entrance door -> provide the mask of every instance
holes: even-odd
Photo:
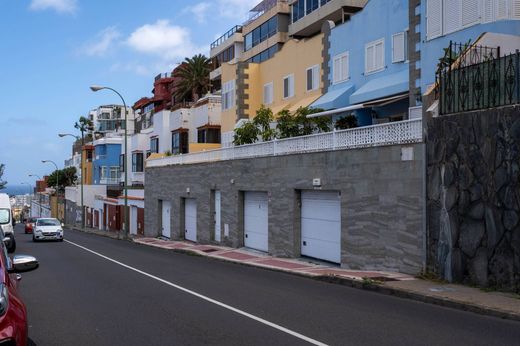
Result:
[[[301,219],[301,254],[307,256],[336,263],[341,263],[341,202],[339,192],[311,191],[303,191],[302,196]]]
[[[137,233],[137,209],[139,209],[135,206],[131,206],[130,209],[130,234],[136,235]]]
[[[197,241],[197,207],[195,199],[185,199],[185,239],[195,242]]]
[[[171,202],[167,201],[162,201],[162,231],[161,235],[164,237],[169,238],[171,237],[171,228],[170,224],[171,210]]]
[[[219,191],[215,191],[215,241],[220,242],[221,240],[221,192]]]
[[[246,247],[266,252],[268,251],[268,197],[266,192],[245,192],[244,199],[244,243]]]

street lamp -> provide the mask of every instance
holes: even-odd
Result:
[[[77,140],[81,139],[82,143],[81,153],[80,168],[81,177],[80,181],[81,201],[81,227],[83,230],[85,223],[85,216],[84,199],[83,194],[84,196],[84,185],[83,181],[84,177],[83,166],[83,156],[84,138],[83,131],[82,134],[81,138],[78,136],[71,134],[65,133],[61,133],[57,135],[61,138],[68,136],[75,138]]]
[[[104,89],[109,90],[117,94],[121,99],[123,103],[124,113],[124,137],[125,135],[124,143],[124,147],[125,151],[123,160],[124,160],[123,168],[124,170],[124,205],[125,203],[124,212],[124,223],[123,238],[127,239],[128,235],[129,220],[128,203],[128,183],[127,185],[128,177],[128,169],[127,165],[128,161],[128,133],[127,110],[126,103],[124,99],[120,93],[114,89],[109,87],[96,85],[93,85],[89,88],[94,92],[96,92]]]
[[[42,210],[41,203],[41,192],[36,189],[36,192],[38,196],[38,203],[39,209],[38,216],[41,217],[41,208]],[[27,176],[31,177],[35,177],[38,178],[39,181],[42,181],[42,178],[38,175],[34,174],[30,174]],[[32,205],[33,205],[31,201],[31,211],[32,209]],[[32,215],[32,210],[31,213]]]
[[[50,160],[43,160],[40,162],[45,163],[52,163],[56,168],[56,196],[58,200],[58,205],[59,203],[59,170],[58,166],[54,161]],[[59,218],[59,212],[57,216],[58,220]]]

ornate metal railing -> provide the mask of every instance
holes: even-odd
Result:
[[[313,152],[362,148],[381,146],[422,142],[422,119],[415,119],[356,128],[310,135],[266,142],[237,146],[182,155],[176,155],[163,158],[147,160],[146,167],[157,167],[169,165],[189,164],[196,163],[239,159]]]
[[[520,103],[520,54],[518,50],[514,53],[502,56],[500,54],[500,48],[495,48],[455,44],[451,43],[440,63],[437,72],[436,90],[439,101],[439,114],[447,114],[484,109]]]

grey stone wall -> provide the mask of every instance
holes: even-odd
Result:
[[[268,215],[269,221],[269,254],[284,257],[300,257],[300,200],[301,190],[313,190],[312,179],[321,178],[321,190],[341,191],[342,257],[342,266],[354,269],[370,269],[393,270],[415,274],[423,268],[422,208],[424,199],[422,192],[422,144],[407,145],[413,152],[413,161],[402,161],[402,146],[395,146],[247,159],[209,163],[146,168],[145,213],[145,235],[154,237],[160,235],[161,221],[161,200],[172,201],[171,223],[173,239],[183,239],[184,219],[184,198],[196,198],[198,210],[198,242],[205,243],[214,243],[213,200],[214,190],[221,190],[222,225],[229,224],[229,236],[221,238],[224,244],[234,247],[244,247],[243,206],[244,191],[266,191],[269,197]]]
[[[427,197],[428,219],[428,264],[430,269],[447,280],[518,291],[520,291],[520,230],[519,217],[520,185],[519,181],[520,147],[520,107],[517,106],[434,118],[429,121],[427,127],[427,174],[428,188]]]
[[[71,226],[81,226],[81,220],[78,221],[78,216],[81,217],[81,207],[78,207],[74,202],[67,200],[65,200],[65,224]]]

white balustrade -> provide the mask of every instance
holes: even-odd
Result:
[[[342,150],[400,144],[423,142],[421,118],[402,121],[329,132],[252,144],[228,147],[194,153],[147,160],[147,167],[157,167],[169,165],[189,164],[207,162],[271,156],[320,151]]]

